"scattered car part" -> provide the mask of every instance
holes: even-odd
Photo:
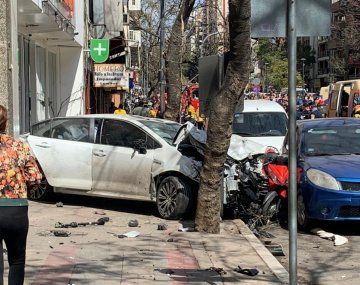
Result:
[[[234,269],[235,272],[247,275],[248,276],[253,276],[251,277],[258,275],[259,271],[258,270],[254,268],[250,269],[242,269],[239,265],[238,268]]]
[[[128,222],[128,226],[131,227],[138,227],[139,226],[139,222],[136,220],[131,220]]]
[[[129,232],[128,232],[124,234],[123,235],[128,238],[134,238],[140,235],[140,233],[136,231],[131,231]]]
[[[207,269],[206,270],[206,271],[210,271],[215,272],[221,276],[224,275],[228,274],[227,273],[223,268],[211,267]]]
[[[340,246],[345,244],[348,243],[348,239],[345,237],[328,232],[325,231],[319,228],[314,228],[316,229],[311,230],[312,233],[324,239],[326,239],[330,240],[334,242],[334,246]]]
[[[94,214],[99,215],[106,215],[106,213],[102,211],[95,211]]]
[[[56,205],[56,207],[63,207],[64,206],[62,202],[57,202]]]
[[[167,230],[167,224],[163,223],[159,223],[161,224],[158,224],[157,230],[158,230],[162,231]]]
[[[51,231],[52,234],[57,237],[68,237],[72,234],[70,232],[62,230],[54,230],[56,231]]]
[[[55,224],[55,228],[76,228],[81,226],[96,225],[103,225],[110,220],[109,217],[101,217],[103,218],[99,218],[96,222],[83,222],[79,223],[75,222],[72,222],[68,224],[64,224],[60,222],[58,222]]]
[[[271,243],[265,243],[265,247],[270,251],[273,256],[285,256],[282,245],[275,243],[270,242],[272,241],[268,241]]]

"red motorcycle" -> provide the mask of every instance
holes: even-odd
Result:
[[[263,173],[268,179],[269,191],[265,197],[263,203],[262,208],[262,212],[263,216],[269,220],[276,216],[279,212],[282,205],[287,206],[288,188],[289,173],[288,166],[288,157],[279,155],[273,153],[269,153],[265,155],[263,169]],[[297,172],[298,181],[300,181],[301,168],[298,168],[298,174]]]

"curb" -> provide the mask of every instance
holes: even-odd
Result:
[[[237,227],[239,231],[251,245],[259,256],[261,257],[266,264],[282,284],[289,284],[289,274],[286,270],[280,263],[266,248],[261,242],[253,233],[242,220],[238,219],[239,220],[232,220]]]

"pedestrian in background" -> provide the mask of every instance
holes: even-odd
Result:
[[[34,159],[30,154],[28,146],[6,134],[7,118],[7,109],[0,104],[0,243],[5,242],[7,250],[9,266],[9,270],[8,285],[22,285],[24,282],[25,266],[26,244],[28,229],[29,225],[28,216],[27,185],[35,184],[39,184],[41,180],[41,174]],[[0,263],[0,273],[4,272],[3,263]],[[2,275],[0,275],[0,282],[4,281]]]
[[[127,113],[125,109],[124,108],[123,104],[120,104],[118,108],[118,110],[117,108],[114,112],[115,115],[126,115]]]

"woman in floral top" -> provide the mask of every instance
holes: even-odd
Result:
[[[8,285],[22,285],[24,282],[24,272],[25,262],[26,242],[29,224],[28,217],[27,184],[33,184],[40,183],[41,178],[41,174],[34,159],[30,154],[28,146],[6,134],[5,133],[7,122],[7,111],[4,107],[0,105],[0,244],[4,239],[8,252],[9,272]],[[3,272],[3,265],[1,262],[0,267],[0,272]]]

